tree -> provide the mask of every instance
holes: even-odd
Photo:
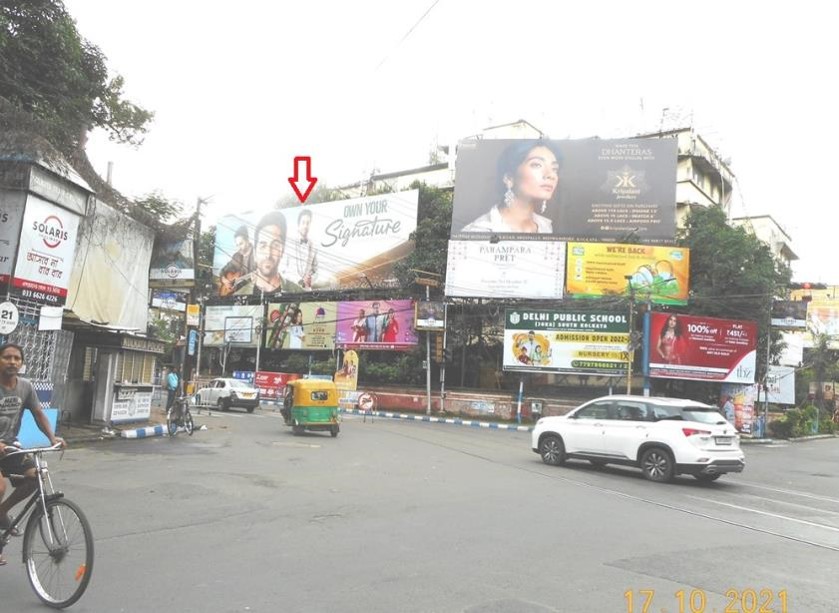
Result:
[[[693,207],[686,219],[685,226],[678,232],[679,245],[690,249],[690,301],[686,310],[689,314],[754,321],[758,324],[759,333],[757,356],[765,356],[773,298],[783,298],[791,280],[791,270],[774,257],[768,245],[741,227],[729,226],[725,211],[717,206],[707,207]],[[777,356],[782,348],[780,333],[774,332],[769,338],[771,345],[770,356]],[[757,381],[763,381],[766,374],[765,361],[758,358]]]
[[[13,109],[32,115],[43,127],[38,131],[62,153],[72,160],[83,150],[89,130],[95,127],[104,128],[114,141],[139,145],[153,116],[151,112],[124,98],[122,77],[118,75],[109,78],[105,57],[98,47],[81,36],[61,0],[8,0],[0,4],[0,94],[12,107],[6,112],[0,113],[0,129],[18,129]]]
[[[423,270],[441,275],[441,279],[445,277],[448,248],[448,242],[451,229],[452,207],[452,191],[433,187],[415,180],[410,189],[419,189],[419,205],[417,227],[410,237],[415,241],[415,248],[410,255],[395,266],[395,275],[401,287],[412,287],[416,276],[411,270]]]

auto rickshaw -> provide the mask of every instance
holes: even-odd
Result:
[[[328,380],[312,379],[300,379],[291,381],[287,384],[281,413],[287,426],[291,426],[294,435],[302,434],[305,430],[316,431],[329,431],[332,437],[337,437],[339,432],[338,415],[338,391],[334,382]]]

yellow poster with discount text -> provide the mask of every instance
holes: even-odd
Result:
[[[576,298],[593,298],[610,295],[627,295],[632,291],[637,299],[662,304],[682,305],[687,303],[689,287],[689,249],[679,247],[626,244],[569,242],[567,246],[566,271],[566,294]]]

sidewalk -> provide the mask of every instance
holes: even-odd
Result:
[[[152,407],[149,419],[142,422],[123,424],[110,428],[102,425],[84,424],[70,424],[62,423],[57,426],[57,435],[65,439],[70,447],[84,443],[95,442],[120,438],[123,431],[166,424],[166,411],[158,407]]]

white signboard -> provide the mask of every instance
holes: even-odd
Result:
[[[238,346],[248,346],[255,347],[257,335],[253,333],[253,326],[262,319],[264,308],[260,305],[219,305],[205,307],[204,346],[222,346],[227,342],[234,343]]]
[[[142,391],[132,388],[120,388],[112,405],[111,418],[111,422],[116,423],[130,421],[141,421],[149,418],[151,412],[152,392],[148,391]]]
[[[40,313],[38,323],[38,331],[53,330],[60,330],[62,326],[63,312],[63,307],[59,306],[47,306],[45,305],[40,307]]]
[[[768,401],[771,403],[789,405],[795,405],[795,368],[788,366],[779,366],[771,365],[769,368],[769,375],[767,379],[768,391]],[[764,399],[763,389],[759,389],[759,401],[763,403]]]
[[[15,304],[9,301],[0,303],[0,334],[5,335],[11,334],[17,327],[19,322],[19,313]]]
[[[803,362],[803,353],[805,342],[805,334],[800,332],[782,332],[781,336],[785,344],[779,360],[781,365],[797,367]]]
[[[24,192],[0,190],[0,283],[7,283],[11,274],[13,262],[19,237],[26,196]]]
[[[30,193],[27,197],[13,282],[13,286],[26,298],[53,305],[63,305],[66,299],[78,235],[79,216],[52,204]]]
[[[459,241],[449,240],[447,271],[445,292],[447,296],[466,297],[559,299],[563,297],[566,243],[559,241],[501,241],[497,243],[486,241]]]

